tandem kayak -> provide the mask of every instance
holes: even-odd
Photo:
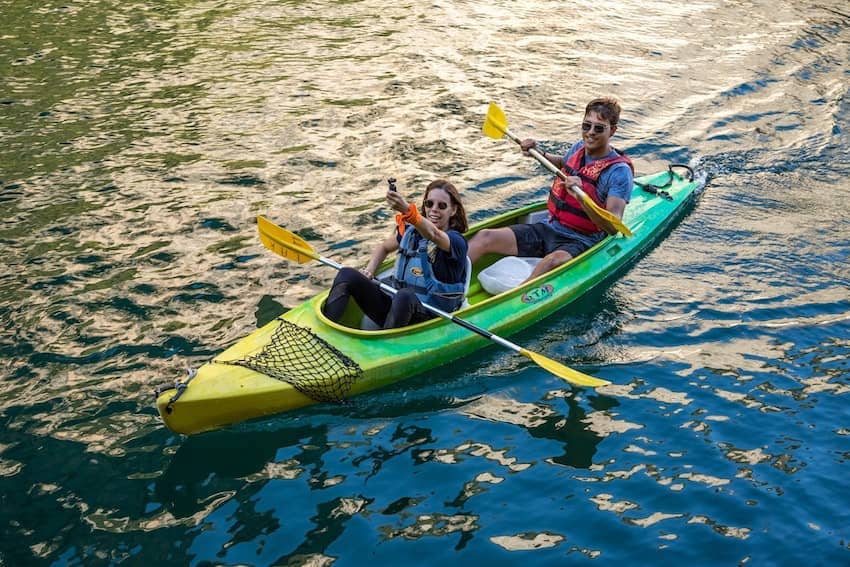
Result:
[[[490,344],[487,339],[442,317],[398,329],[370,330],[356,304],[351,302],[340,324],[326,319],[320,310],[328,293],[327,289],[246,336],[183,379],[157,391],[156,406],[165,425],[176,433],[192,434],[254,418],[275,414],[322,402],[337,402],[424,372],[470,354]],[[482,284],[492,265],[501,259],[494,255],[485,256],[474,266],[465,304],[455,315],[481,329],[504,335],[518,332],[572,302],[654,245],[687,209],[701,186],[686,166],[671,166],[668,170],[638,178],[623,219],[633,236],[611,235],[573,260],[524,284],[492,294]],[[466,234],[468,238],[481,229],[502,227],[535,220],[546,215],[546,202],[538,202],[473,225]],[[680,173],[674,167],[687,169],[687,174]]]

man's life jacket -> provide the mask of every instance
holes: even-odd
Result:
[[[408,287],[413,289],[420,301],[450,313],[460,308],[464,297],[465,287],[465,282],[449,283],[442,282],[435,277],[429,257],[428,248],[430,241],[422,237],[413,227],[408,227],[400,241],[394,276],[394,285],[398,288]]]
[[[603,229],[594,223],[584,211],[579,201],[568,192],[562,179],[556,176],[549,194],[548,209],[551,215],[563,225],[586,234],[595,233]],[[602,203],[597,193],[597,183],[600,176],[606,169],[618,163],[627,163],[634,173],[634,168],[630,158],[616,149],[618,156],[597,160],[587,165],[583,165],[586,147],[582,146],[567,160],[562,170],[567,175],[579,176],[582,180],[582,190],[598,205],[604,209],[606,203]]]

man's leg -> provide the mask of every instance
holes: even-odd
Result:
[[[552,251],[546,254],[533,270],[527,281],[556,268],[564,264],[585,251],[588,247],[586,243],[569,237],[563,237],[552,231],[547,231],[545,238],[545,249]]]
[[[508,227],[494,229],[485,229],[480,231],[469,241],[468,254],[470,260],[474,263],[487,253],[495,253],[505,255],[517,255],[517,241],[514,232]]]
[[[574,256],[563,250],[556,250],[543,258],[535,267],[530,275],[525,281],[530,280],[540,275],[558,267],[570,260]]]

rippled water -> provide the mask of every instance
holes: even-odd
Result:
[[[0,274],[3,386],[0,395],[0,565],[193,564],[458,564],[472,560],[502,564],[612,563],[843,564],[850,562],[850,514],[846,511],[850,375],[850,226],[843,205],[850,195],[848,144],[850,12],[845,2],[489,2],[378,3],[370,0],[338,2],[28,2],[0,0],[5,25],[0,35],[0,240],[5,258]],[[619,277],[514,340],[615,382],[601,392],[573,391],[541,369],[496,348],[340,407],[326,405],[189,438],[171,434],[157,419],[152,391],[328,284],[333,274],[322,266],[286,264],[259,245],[253,218],[261,213],[304,235],[325,255],[357,266],[386,232],[390,213],[383,204],[384,178],[395,175],[402,191],[415,194],[432,178],[446,175],[458,183],[474,220],[540,197],[549,177],[513,147],[479,134],[488,101],[503,106],[515,134],[540,138],[548,151],[564,150],[575,138],[584,103],[602,93],[620,97],[625,110],[615,143],[634,157],[639,174],[657,170],[672,161],[693,163],[708,181],[700,201],[662,243]]]

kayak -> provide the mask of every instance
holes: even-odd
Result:
[[[354,301],[350,302],[341,322],[335,324],[320,312],[329,290],[325,290],[253,332],[181,379],[157,391],[156,405],[164,424],[175,433],[193,434],[255,418],[298,409],[316,403],[339,403],[346,399],[428,371],[468,355],[490,344],[487,338],[441,317],[403,328],[383,330],[371,328]],[[687,166],[671,166],[667,170],[638,178],[622,221],[633,234],[627,238],[621,234],[610,236],[571,261],[528,282],[501,290],[485,284],[501,257],[485,255],[473,267],[464,304],[454,315],[478,328],[505,335],[514,334],[566,306],[632,261],[660,240],[685,213],[701,186]],[[549,214],[543,201],[510,211],[473,225],[466,234],[467,239],[482,229],[534,221]],[[381,267],[384,273],[392,269],[390,260]],[[675,167],[685,167],[687,173],[679,173]]]

